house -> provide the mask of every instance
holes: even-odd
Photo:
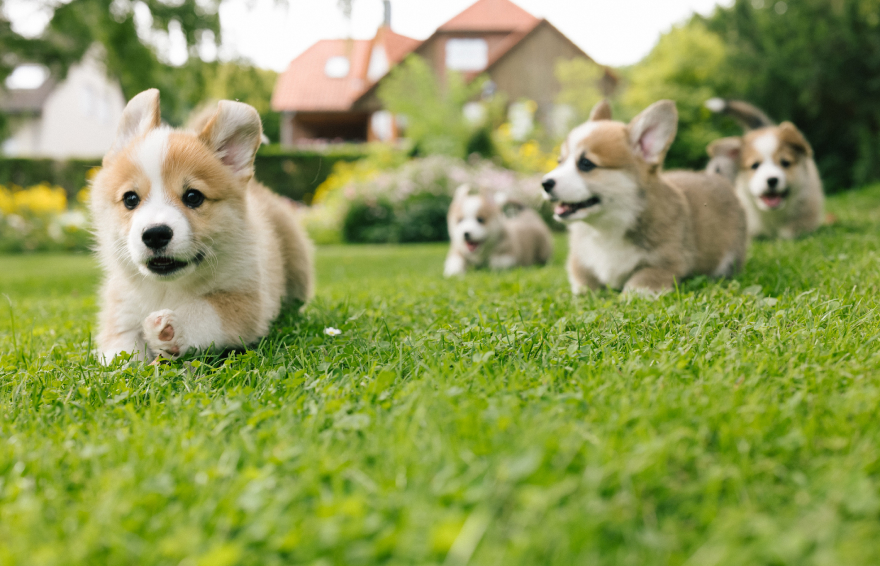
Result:
[[[272,96],[272,109],[281,113],[281,141],[284,146],[311,139],[340,139],[348,141],[362,141],[394,137],[388,119],[382,124],[383,116],[358,107],[356,103],[366,90],[377,83],[395,65],[400,62],[420,43],[416,40],[393,32],[390,26],[390,9],[387,1],[385,21],[372,40],[335,39],[319,41],[291,62],[287,70],[279,76]]]
[[[126,102],[118,82],[108,78],[97,51],[92,49],[79,64],[72,65],[65,78],[59,81],[43,68],[35,65],[24,65],[14,70],[7,80],[6,90],[0,89],[0,111],[8,116],[11,135],[0,146],[3,155],[9,157],[49,158],[62,160],[72,158],[100,158],[111,146]]]
[[[528,130],[533,118],[552,130],[558,130],[560,108],[554,103],[562,87],[555,77],[555,65],[560,59],[591,58],[546,20],[535,17],[509,0],[480,0],[441,26],[425,41],[419,42],[392,32],[390,28],[390,7],[386,0],[386,20],[373,40],[327,40],[319,42],[293,61],[277,82],[271,108],[282,113],[282,144],[290,145],[317,138],[354,141],[394,139],[397,135],[395,119],[383,109],[377,94],[379,85],[392,67],[411,53],[424,57],[441,80],[451,71],[461,72],[470,80],[482,75],[490,77],[492,90],[505,93],[511,104],[512,121],[521,122],[525,110]],[[617,79],[607,70],[602,86],[607,91],[613,90]],[[522,100],[532,101],[526,112]]]

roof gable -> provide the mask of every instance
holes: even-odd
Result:
[[[286,71],[279,76],[272,96],[272,109],[277,111],[320,112],[338,112],[350,110],[354,102],[373,84],[368,77],[369,65],[374,46],[382,46],[391,68],[419,45],[419,41],[396,33],[383,26],[373,40],[320,40],[291,62]],[[346,57],[349,61],[349,73],[343,78],[328,77],[325,71],[327,61],[335,57]]]
[[[503,32],[528,31],[537,25],[538,19],[509,0],[479,0],[437,29],[441,32]]]

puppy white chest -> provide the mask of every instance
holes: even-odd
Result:
[[[646,251],[626,240],[621,233],[607,234],[583,223],[578,223],[570,226],[572,251],[576,254],[580,264],[591,270],[596,277],[602,284],[615,289],[621,289],[637,267],[641,263],[648,257]]]

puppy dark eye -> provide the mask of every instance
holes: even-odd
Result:
[[[182,198],[183,203],[190,208],[196,208],[200,206],[205,200],[205,196],[200,192],[194,189],[187,189]]]
[[[139,197],[134,191],[129,191],[124,194],[122,199],[124,205],[127,209],[132,210],[137,207],[140,201]]]
[[[755,170],[758,169],[761,163],[760,162],[756,162],[751,165],[751,169]]]
[[[477,217],[477,222],[480,224],[484,224],[485,222],[485,218],[483,217]]]
[[[791,166],[791,162],[789,160],[783,159],[780,161],[780,165],[784,168],[787,168]]]
[[[580,156],[582,157],[578,160],[577,166],[579,170],[583,172],[587,172],[591,171],[597,167],[596,164],[584,156]]]

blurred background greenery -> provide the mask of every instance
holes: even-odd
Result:
[[[714,96],[749,100],[777,121],[792,120],[813,144],[827,192],[834,193],[880,180],[880,21],[880,0],[801,0],[789,3],[766,0],[737,0],[729,7],[720,7],[710,16],[695,16],[663,35],[652,51],[636,65],[612,70],[619,83],[610,98],[617,119],[627,120],[661,97],[676,100],[680,116],[679,132],[667,159],[667,168],[702,168],[707,160],[706,146],[714,139],[741,131],[731,119],[713,114],[702,103]],[[562,136],[536,125],[527,136],[512,136],[508,110],[511,103],[530,105],[530,100],[508,100],[502,92],[486,97],[486,77],[468,80],[454,73],[440,79],[415,54],[394,68],[377,95],[392,114],[406,116],[406,143],[341,145],[292,149],[264,145],[257,159],[258,177],[278,192],[311,206],[302,210],[317,241],[413,241],[445,239],[443,210],[459,177],[464,183],[487,177],[474,171],[505,170],[516,178],[505,186],[525,186],[553,167]],[[38,37],[20,37],[0,14],[0,82],[21,62],[39,62],[60,77],[96,43],[104,47],[108,75],[118,77],[126,99],[149,87],[161,88],[163,120],[179,126],[205,102],[233,98],[253,105],[261,114],[267,136],[273,141],[279,138],[279,115],[268,107],[277,74],[243,61],[204,61],[199,55],[201,45],[221,42],[217,9],[222,0],[143,1],[156,31],[179,25],[190,53],[183,65],[169,65],[138,33],[131,1],[74,0],[57,6],[45,32]],[[71,208],[79,205],[87,171],[99,163],[51,164],[32,160],[0,159],[0,184],[8,194],[44,185],[64,188]],[[562,89],[556,102],[573,110],[571,126],[583,119],[602,96],[600,84],[604,68],[586,59],[556,62],[554,71]],[[477,99],[485,106],[482,120],[467,120],[464,107]],[[441,155],[454,175],[436,175],[436,162],[420,162]],[[390,193],[378,196],[366,188],[380,177]],[[17,211],[19,217],[37,218],[41,213]],[[32,244],[29,249],[48,249],[48,244]],[[350,2],[341,2],[342,11],[350,10]],[[0,135],[5,124],[0,114]]]

